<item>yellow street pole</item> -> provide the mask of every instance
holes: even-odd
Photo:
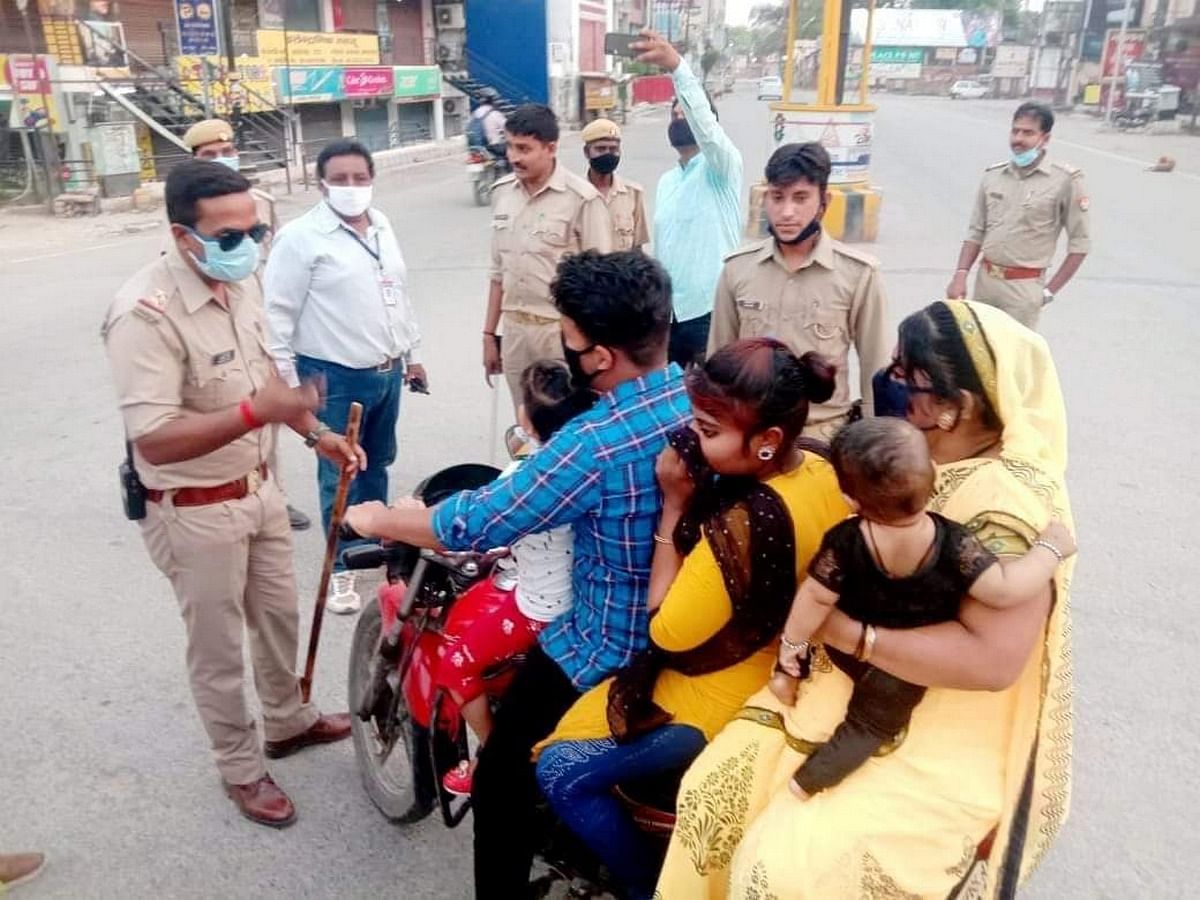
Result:
[[[876,6],[875,0],[868,0],[868,15],[862,51],[862,61],[860,73],[859,98],[860,105],[867,105],[870,67],[873,43],[873,22]]]
[[[787,36],[787,43],[785,49],[785,62],[783,96],[783,102],[791,103],[791,95],[794,77],[795,63],[795,45],[797,28],[799,0],[790,0],[789,5]]]
[[[842,0],[827,0],[824,4],[821,43],[821,51],[817,104],[832,106],[837,103],[836,92],[839,55],[839,38],[841,19]]]

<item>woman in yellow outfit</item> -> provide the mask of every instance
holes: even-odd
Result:
[[[587,842],[630,898],[650,897],[661,860],[611,792],[617,783],[683,769],[754,691],[764,685],[774,662],[779,634],[797,584],[826,531],[849,513],[829,463],[796,445],[811,403],[829,399],[833,384],[833,370],[812,353],[799,360],[777,341],[760,339],[730,344],[687,375],[696,424],[674,435],[658,466],[664,500],[650,585],[650,647],[628,667],[578,700],[539,749],[538,781],[558,816]]]
[[[794,706],[783,706],[768,689],[757,693],[697,759],[680,788],[677,822],[657,891],[666,900],[709,898],[886,898],[1009,897],[1043,856],[1067,814],[1070,779],[1072,678],[1068,597],[1073,560],[1067,560],[1039,600],[999,612],[965,600],[958,621],[909,630],[878,629],[870,658],[876,667],[929,688],[903,737],[831,790],[801,801],[786,786],[800,762],[831,734],[845,714],[852,682],[827,660],[802,687]],[[924,430],[939,471],[931,509],[968,526],[997,556],[1022,555],[1051,517],[1072,524],[1064,479],[1066,464],[1065,414],[1057,376],[1045,340],[995,308],[959,301],[934,303],[901,323],[897,362],[876,378],[876,414],[899,413]],[[821,634],[826,643],[853,654],[866,630],[837,612]]]

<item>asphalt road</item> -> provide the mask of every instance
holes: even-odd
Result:
[[[109,299],[123,279],[157,250],[155,233],[99,241],[80,226],[27,220],[29,228],[0,230],[0,411],[8,438],[0,446],[0,540],[6,549],[0,602],[0,849],[44,848],[52,857],[51,868],[19,897],[351,897],[386,892],[408,898],[469,896],[469,824],[451,833],[435,822],[402,831],[382,821],[361,790],[350,743],[312,750],[271,766],[301,812],[297,825],[280,833],[245,823],[219,789],[183,671],[183,631],[169,587],[148,561],[135,527],[122,519],[115,481],[122,434],[97,330]],[[1084,168],[1092,200],[1094,247],[1079,276],[1042,320],[1060,367],[1071,419],[1071,485],[1082,548],[1074,595],[1077,679],[1074,811],[1063,836],[1029,886],[1029,897],[1183,897],[1194,839],[1199,717],[1185,685],[1196,684],[1200,621],[1190,589],[1200,574],[1191,519],[1198,493],[1189,470],[1200,400],[1195,361],[1200,301],[1200,146],[1187,139],[1099,134],[1091,122],[1069,119],[1056,129],[1056,156]],[[485,295],[488,211],[474,207],[458,160],[415,167],[380,180],[378,200],[399,231],[425,333],[432,396],[405,398],[394,483],[400,491],[442,464],[488,458],[490,397],[480,377],[478,332]],[[940,296],[953,265],[982,167],[1005,157],[1008,103],[881,97],[873,176],[885,192],[881,240],[872,248],[883,261],[894,320]],[[622,172],[649,185],[672,163],[662,111],[635,117],[628,129]],[[768,149],[767,111],[745,89],[720,103],[722,119],[745,154],[748,177],[758,176]],[[328,620],[314,693],[325,710],[344,709],[346,653],[353,620]],[[298,441],[284,450],[284,479],[296,505],[316,513],[314,465]],[[312,530],[297,539],[296,557],[306,629],[323,542]],[[1145,163],[1168,151],[1179,160],[1172,175],[1144,173]],[[581,169],[578,140],[563,139],[563,160]],[[312,195],[287,201],[291,212],[306,207]]]

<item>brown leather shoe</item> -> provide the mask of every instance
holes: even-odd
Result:
[[[37,877],[45,867],[46,861],[45,854],[38,852],[29,852],[14,854],[0,854],[0,894],[7,889],[30,881]]]
[[[224,784],[226,792],[236,805],[243,816],[257,823],[277,828],[281,828],[291,825],[296,819],[296,811],[290,799],[274,782],[270,776],[266,775],[258,781],[243,785]]]
[[[291,738],[280,741],[266,741],[264,747],[266,756],[275,759],[288,756],[311,745],[337,742],[349,737],[351,731],[350,716],[347,712],[338,714],[322,715],[309,729]]]

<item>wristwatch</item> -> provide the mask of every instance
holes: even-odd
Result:
[[[1043,288],[1043,306],[1050,304],[1055,298],[1055,295],[1049,288]]]
[[[318,423],[318,426],[307,434],[304,439],[305,446],[311,449],[315,447],[323,434],[330,432],[332,428],[324,423]]]

